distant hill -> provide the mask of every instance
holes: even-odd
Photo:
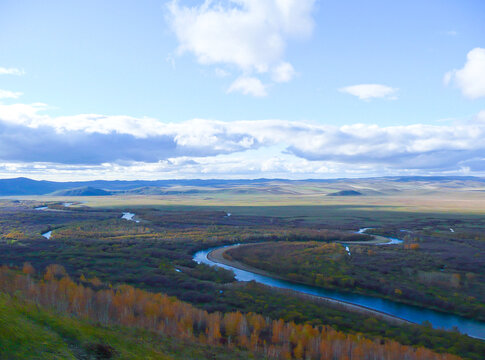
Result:
[[[207,187],[226,188],[226,187],[250,184],[257,185],[267,184],[274,181],[291,182],[298,182],[294,181],[281,179],[245,179],[239,180],[209,179],[205,180],[197,179],[150,180],[139,180],[129,181],[117,180],[111,181],[103,180],[99,180],[79,182],[63,182],[41,181],[20,177],[18,178],[4,179],[0,179],[0,196],[25,195],[46,195],[59,190],[64,190],[81,187],[92,187],[112,191],[116,190],[121,191],[127,191],[145,187],[154,188],[178,186]],[[162,192],[166,195],[167,191],[161,190],[151,190],[154,192]],[[321,180],[321,182],[327,182],[330,180]],[[148,190],[144,189],[141,193]]]
[[[441,182],[446,181],[444,182],[455,181],[472,181],[485,182],[485,178],[476,177],[472,176],[404,176],[402,177],[384,177],[381,179],[392,180],[399,182],[411,182],[418,181],[437,182]]]
[[[139,188],[124,190],[116,191],[121,194],[144,195],[163,195],[164,193],[163,189],[159,187],[151,186],[145,186]]]
[[[171,195],[190,194],[202,192],[200,190],[196,189],[168,190],[161,187],[149,186],[113,192],[112,194],[138,195]]]
[[[69,189],[59,190],[52,193],[49,195],[56,196],[104,196],[111,195],[112,193],[104,190],[91,187],[87,186],[88,187],[82,187]]]
[[[412,177],[390,177],[351,179],[315,179],[299,180],[277,179],[236,179],[232,180],[218,179],[210,179],[206,180],[196,179],[148,180],[122,181],[118,180],[114,181],[101,180],[78,182],[68,182],[38,181],[22,177],[9,179],[0,179],[0,196],[47,195],[62,190],[69,190],[88,187],[116,194],[163,195],[171,195],[208,192],[227,189],[244,193],[292,194],[293,189],[280,185],[306,185],[313,186],[319,184],[353,184],[366,183],[366,189],[361,195],[375,195],[379,193],[370,193],[373,191],[393,188],[401,184],[423,183],[433,183],[450,188],[458,188],[464,186],[482,186],[485,182],[485,178],[467,176],[463,177],[453,176],[447,177],[427,176],[414,176]],[[337,192],[329,196],[356,196],[357,194],[345,194],[346,189],[343,193]]]
[[[26,178],[19,177],[21,178],[4,179],[0,179],[0,196],[21,195],[40,195],[50,193],[59,189],[60,187],[59,183],[52,182],[48,181],[38,181]]]
[[[336,192],[327,194],[327,196],[361,196],[364,195],[360,192],[353,190],[342,190]]]

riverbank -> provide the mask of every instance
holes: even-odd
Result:
[[[297,296],[305,299],[309,299],[323,303],[345,310],[373,316],[380,319],[393,323],[402,324],[412,324],[413,322],[376,310],[364,306],[353,304],[343,301],[334,299],[327,297],[308,294],[289,289],[274,288],[280,292]],[[245,246],[245,247],[258,245],[258,243],[252,243],[250,244],[240,244],[214,249],[207,254],[207,257],[210,261],[233,267],[238,269],[281,280],[287,281],[285,278],[245,264],[238,261],[230,260],[223,256],[225,252],[236,247]]]
[[[226,247],[218,248],[208,253],[207,258],[212,261],[218,263],[237,268],[241,270],[252,272],[261,275],[276,278],[281,280],[285,280],[284,278],[279,276],[251,266],[245,264],[238,261],[227,259],[224,255],[225,251],[238,247],[245,247],[258,245],[260,243],[250,243],[248,244],[238,244]]]

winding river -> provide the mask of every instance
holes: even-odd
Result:
[[[356,305],[362,308],[371,309],[391,316],[397,318],[406,320],[413,323],[420,324],[426,321],[430,322],[434,328],[440,328],[448,330],[457,328],[460,332],[476,338],[485,339],[485,323],[459,316],[414,306],[395,302],[385,299],[364,295],[351,293],[335,290],[329,290],[307,285],[299,284],[255,273],[217,262],[209,259],[208,255],[213,251],[222,247],[217,247],[204,250],[197,252],[192,259],[197,262],[232,270],[235,274],[236,280],[241,281],[253,281],[273,287],[292,290],[298,292],[315,296],[339,301]],[[387,244],[395,244],[398,242],[392,240],[402,241],[395,239],[388,239],[390,240]],[[239,245],[230,245],[224,247],[233,247]]]

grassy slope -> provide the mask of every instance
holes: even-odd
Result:
[[[50,311],[39,309],[29,303],[23,303],[0,292],[0,358],[9,360],[24,359],[96,359],[110,358],[101,356],[96,351],[95,344],[111,345],[115,352],[113,359],[213,359],[247,359],[252,358],[250,354],[241,352],[231,352],[222,348],[183,342],[179,340],[163,337],[153,333],[140,330],[122,327],[106,327],[96,326],[86,321],[55,314]]]

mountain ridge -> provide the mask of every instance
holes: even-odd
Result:
[[[24,177],[0,179],[0,196],[45,195],[51,194],[63,190],[72,190],[77,188],[88,187],[109,192],[132,191],[136,189],[147,188],[151,188],[155,194],[154,188],[177,186],[205,187],[224,188],[228,186],[245,185],[270,185],[273,183],[286,183],[290,184],[315,183],[335,184],[344,182],[349,183],[356,183],[366,181],[371,181],[382,182],[386,181],[399,183],[414,182],[434,182],[443,183],[455,181],[471,181],[485,184],[485,178],[470,176],[411,176],[407,177],[399,176],[387,177],[356,178],[316,179],[295,180],[275,178],[273,179],[262,178],[256,179],[181,179],[159,180],[103,180],[81,181],[71,181],[61,182],[42,180],[36,180]],[[160,190],[160,194],[168,192]]]

